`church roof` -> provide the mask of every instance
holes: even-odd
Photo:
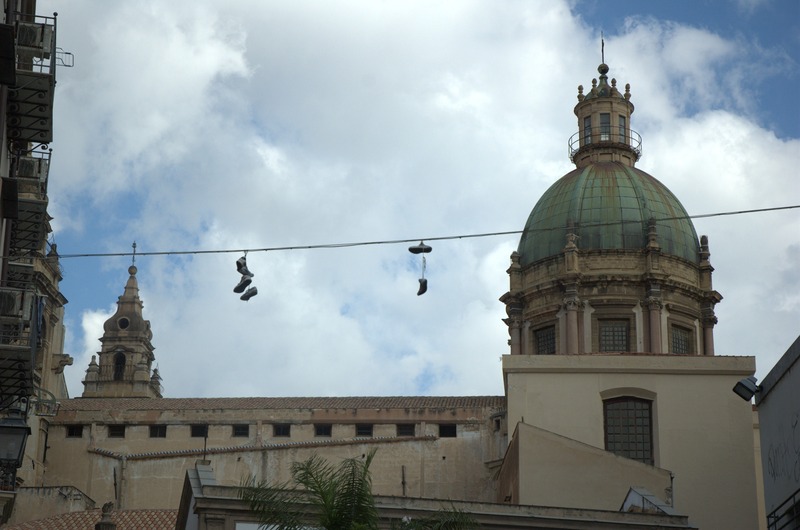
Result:
[[[160,509],[162,510],[125,510],[112,512],[111,519],[116,525],[116,530],[173,530],[176,524],[177,510]],[[8,525],[3,527],[4,530],[82,530],[93,529],[100,520],[102,515],[100,508],[91,510],[66,513],[28,522]]]
[[[548,189],[534,207],[528,219],[519,244],[520,264],[524,266],[539,260],[560,254],[567,243],[566,235],[573,233],[578,236],[577,245],[580,250],[644,249],[648,241],[648,223],[651,218],[656,220],[657,240],[663,254],[677,256],[696,263],[698,259],[699,240],[686,211],[672,192],[654,177],[643,171],[618,162],[597,162],[578,168],[563,176]]]
[[[427,408],[433,409],[503,407],[506,399],[502,396],[397,396],[395,397],[246,397],[210,398],[78,398],[61,401],[60,411],[147,410],[209,410],[232,409],[244,410],[255,409],[382,409]]]

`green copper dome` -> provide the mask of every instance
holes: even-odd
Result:
[[[597,162],[574,170],[561,178],[546,191],[531,212],[519,244],[520,264],[524,266],[544,258],[560,254],[567,243],[566,235],[573,232],[578,236],[577,245],[581,250],[642,249],[647,245],[648,219],[655,219],[658,243],[662,253],[697,262],[699,243],[695,229],[684,208],[675,196],[655,178],[643,171],[617,162]]]

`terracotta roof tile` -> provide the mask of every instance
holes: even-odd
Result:
[[[101,520],[101,509],[66,513],[37,520],[4,526],[2,530],[93,530],[96,523]],[[117,530],[174,530],[177,518],[177,510],[124,510],[112,512],[112,520],[117,524]]]
[[[205,398],[76,398],[61,401],[60,411],[147,410],[214,410],[235,409],[242,410],[265,409],[395,409],[418,408],[437,409],[499,407],[504,406],[504,398],[500,396],[455,396],[449,397],[427,396],[400,396],[398,397],[261,397]]]

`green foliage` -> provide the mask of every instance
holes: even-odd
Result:
[[[369,468],[375,453],[373,449],[364,459],[352,458],[343,460],[337,467],[315,454],[306,461],[293,463],[291,467],[292,482],[274,485],[266,481],[257,481],[251,476],[240,486],[239,497],[246,501],[258,516],[260,525],[276,527],[280,530],[300,530],[311,525],[330,530],[376,530],[378,517],[371,491],[372,483]]]
[[[392,525],[393,530],[471,530],[478,529],[480,526],[473,518],[470,514],[458,510],[452,506],[448,509],[443,508],[433,516],[422,518],[405,518],[399,522]]]
[[[303,530],[311,526],[327,530],[377,530],[379,519],[371,489],[372,481],[369,469],[375,454],[373,449],[363,459],[355,458],[345,459],[336,466],[316,455],[303,462],[294,462],[291,467],[292,481],[280,484],[272,484],[267,481],[257,481],[252,477],[245,480],[239,488],[239,497],[247,502],[256,514],[263,528],[282,530]],[[393,521],[392,530],[472,530],[480,527],[469,514],[451,507],[440,511],[431,517]]]

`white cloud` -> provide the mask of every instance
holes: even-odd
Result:
[[[140,251],[261,248],[441,236],[522,229],[533,205],[552,182],[570,170],[565,141],[578,128],[572,111],[578,84],[589,86],[599,61],[592,53],[600,32],[570,13],[566,3],[372,3],[238,2],[224,8],[213,2],[148,2],[117,4],[87,1],[73,3],[59,19],[60,42],[76,53],[76,68],[60,73],[56,106],[56,143],[50,191],[58,238],[95,251],[125,249],[136,238]],[[499,356],[507,351],[503,306],[497,300],[507,289],[508,258],[519,237],[511,236],[433,242],[428,264],[429,293],[415,296],[421,263],[402,244],[333,249],[254,252],[247,255],[260,294],[245,304],[232,291],[237,278],[233,253],[138,258],[140,289],[167,395],[502,394]],[[692,214],[800,203],[792,181],[799,140],[778,138],[758,123],[742,98],[725,96],[730,78],[759,61],[759,50],[739,54],[747,43],[700,29],[649,19],[630,19],[619,35],[606,35],[611,73],[623,87],[629,81],[636,107],[633,126],[644,135],[645,155],[639,165],[669,186]],[[797,276],[787,265],[799,246],[796,212],[697,220],[698,232],[710,234],[716,286],[724,295],[717,332],[718,353],[758,354],[761,369],[790,345],[800,316],[796,299],[766,296]],[[94,290],[91,304],[66,308],[95,323],[123,289],[128,261],[122,259],[67,261],[64,289]],[[98,351],[99,328],[86,325],[68,334],[74,351]],[[70,267],[99,268],[97,286],[70,285]],[[74,395],[89,359],[78,359],[67,372]],[[98,21],[88,32],[80,22],[89,17]]]

